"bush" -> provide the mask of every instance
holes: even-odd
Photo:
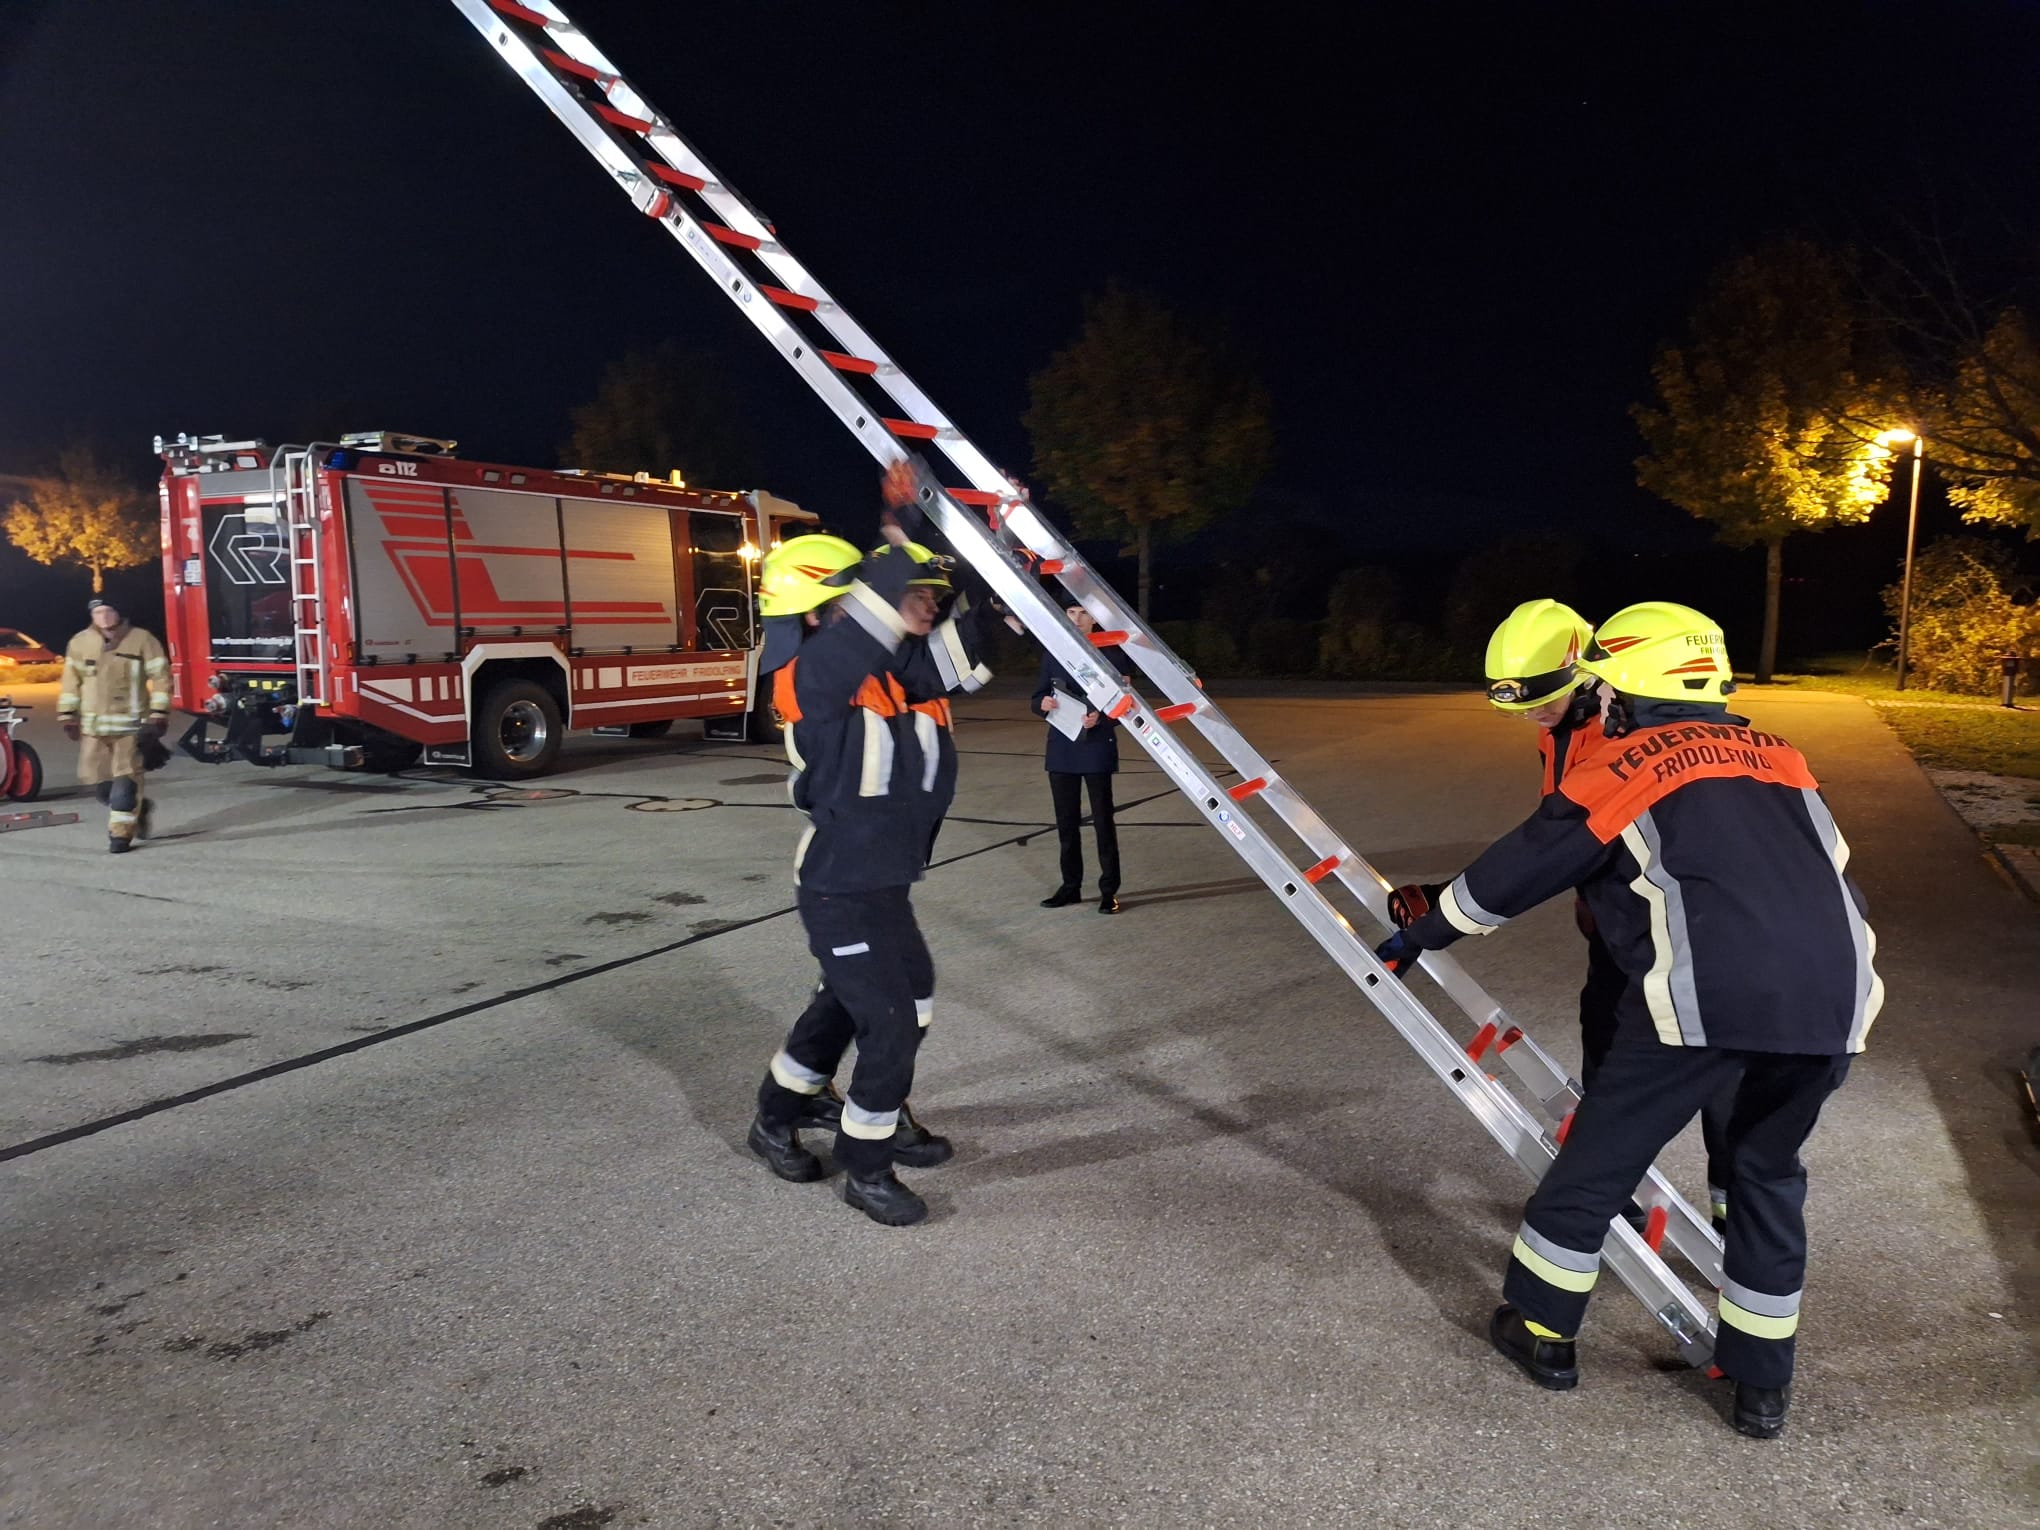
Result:
[[[1907,652],[1911,683],[1922,689],[1971,694],[1996,695],[2001,685],[2000,659],[2008,651],[2030,658],[2040,651],[2040,605],[2017,585],[2012,556],[2004,547],[1976,537],[1950,537],[1932,543],[1915,559]],[[1896,652],[1902,583],[1886,587],[1882,598],[1894,624],[1887,646]],[[2029,661],[2019,683],[2025,694],[2035,693],[2034,665]]]
[[[1247,665],[1255,673],[1274,675],[1306,674],[1313,669],[1318,647],[1317,624],[1287,617],[1264,617],[1252,623],[1247,636]]]
[[[1238,647],[1230,635],[1214,621],[1160,621],[1153,625],[1161,639],[1200,676],[1221,677],[1237,675],[1242,669]]]

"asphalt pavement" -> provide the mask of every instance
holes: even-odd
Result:
[[[1818,694],[1759,695],[1746,709],[1806,750],[1854,850],[1890,995],[1884,1018],[1808,1149],[1812,1251],[1791,1432],[1768,1444],[1729,1431],[1726,1387],[1683,1368],[1640,1304],[1610,1279],[1589,1314],[1577,1393],[1543,1394],[1490,1351],[1483,1336],[1527,1183],[1135,747],[1122,750],[1123,914],[1036,907],[1057,882],[1038,724],[1010,685],[959,708],[963,789],[917,903],[941,977],[914,1104],[960,1155],[910,1178],[935,1208],[921,1228],[882,1229],[840,1204],[837,1183],[781,1184],[742,1148],[756,1080],[814,979],[790,905],[795,821],[770,747],[575,738],[563,772],[529,789],[425,770],[396,777],[179,763],[153,778],[156,838],[117,859],[44,709],[33,715],[65,826],[0,835],[7,907],[0,1068],[0,1523],[44,1530],[221,1526],[1459,1525],[2000,1527],[2035,1523],[2034,1332],[2040,1157],[2012,1072],[2040,1036],[2040,922],[1863,702]],[[1532,737],[1472,695],[1295,687],[1227,702],[1246,733],[1391,877],[1448,875],[1534,803]],[[1556,904],[1463,952],[1521,1023],[1570,1059],[1583,950]],[[1703,1191],[1696,1133],[1665,1161],[1690,1195]]]

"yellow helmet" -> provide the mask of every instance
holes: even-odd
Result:
[[[1667,602],[1644,602],[1624,608],[1601,624],[1580,667],[1626,697],[1716,704],[1736,688],[1721,627],[1705,615],[1688,606]]]
[[[810,611],[843,594],[848,582],[830,582],[859,565],[863,556],[853,544],[842,538],[825,534],[807,534],[786,540],[766,554],[760,565],[759,608],[762,617],[792,616]]]
[[[1497,628],[1489,640],[1485,664],[1488,700],[1500,710],[1524,712],[1572,694],[1589,680],[1574,668],[1592,638],[1592,629],[1572,608],[1549,598],[1521,603]]]
[[[909,556],[924,567],[921,573],[907,581],[909,585],[931,586],[946,590],[952,587],[948,572],[955,566],[955,558],[937,553],[917,542],[907,542],[904,547]],[[873,550],[872,557],[881,556],[891,551],[891,544],[885,544]]]

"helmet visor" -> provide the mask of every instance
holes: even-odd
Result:
[[[1494,705],[1512,708],[1528,708],[1550,701],[1576,687],[1578,676],[1574,666],[1568,664],[1558,669],[1527,677],[1492,679],[1487,688],[1487,697]]]

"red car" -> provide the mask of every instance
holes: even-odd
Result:
[[[18,629],[0,627],[0,669],[23,665],[43,665],[61,663],[61,655],[52,651]]]

